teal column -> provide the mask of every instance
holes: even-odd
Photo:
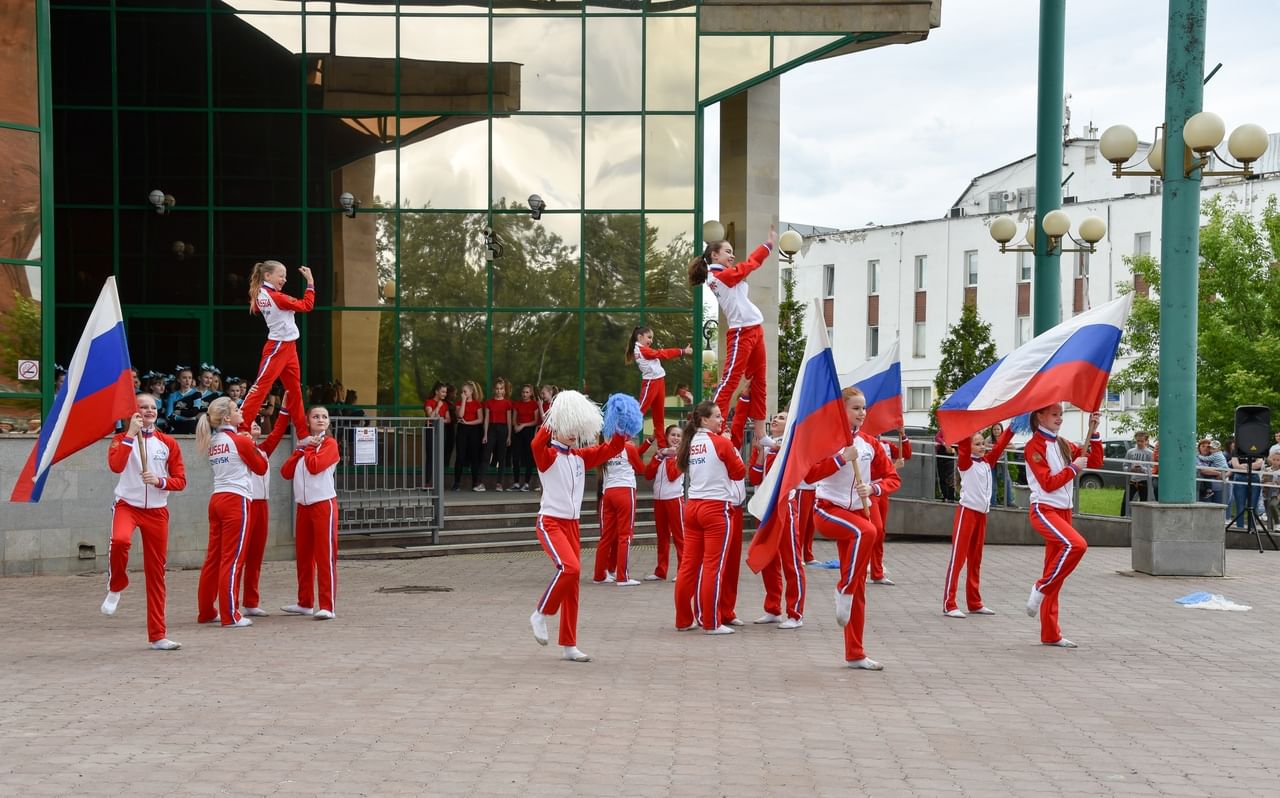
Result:
[[[1045,214],[1061,207],[1064,71],[1065,0],[1041,0],[1039,27],[1035,215],[1035,245],[1033,291],[1033,334],[1038,335],[1057,325],[1061,319],[1060,255],[1047,255],[1047,237],[1043,232],[1042,222]]]
[[[1201,175],[1197,169],[1190,178],[1183,175],[1184,125],[1187,119],[1202,109],[1207,0],[1169,0],[1165,108],[1165,175],[1162,198],[1159,386],[1161,463],[1159,487],[1161,504],[1195,502],[1194,477],[1197,405],[1198,252]]]

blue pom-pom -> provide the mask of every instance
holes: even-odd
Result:
[[[603,434],[606,439],[613,437],[616,433],[620,433],[627,437],[634,437],[643,429],[644,417],[640,407],[636,399],[628,394],[617,393],[610,396],[606,402],[604,409],[604,419]]]
[[[1017,434],[1028,434],[1032,432],[1031,413],[1025,413],[1014,417],[1010,421],[1010,428]]]

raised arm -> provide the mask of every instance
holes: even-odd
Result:
[[[545,472],[554,464],[557,454],[550,449],[551,434],[546,426],[539,426],[531,443],[532,454],[539,472]]]
[[[1013,438],[1014,432],[1010,425],[1002,434],[993,445],[984,459],[993,468],[995,467],[1006,448]]]
[[[309,283],[301,300],[281,291],[273,291],[270,295],[272,300],[279,309],[297,312],[308,312],[313,309],[315,302],[315,295],[314,286]]]
[[[723,283],[729,286],[733,286],[746,279],[752,272],[761,267],[772,251],[772,243],[765,243],[753,250],[746,260],[740,261],[731,266],[713,271],[714,276]]]
[[[588,469],[597,467],[604,463],[623,450],[629,438],[617,432],[607,443],[572,450],[572,452],[583,459],[584,467]]]
[[[267,473],[268,462],[256,445],[247,435],[236,434],[229,435],[241,459],[252,473],[260,475]]]
[[[684,354],[684,350],[677,348],[656,349],[641,345],[639,348],[641,356],[648,359],[672,359],[680,357]]]

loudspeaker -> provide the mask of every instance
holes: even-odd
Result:
[[[1270,407],[1247,405],[1237,407],[1235,413],[1235,439],[1237,452],[1255,457],[1264,457],[1271,446]]]

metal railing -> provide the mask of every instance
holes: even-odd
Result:
[[[418,417],[341,417],[331,419],[331,432],[339,445],[341,459],[334,476],[340,514],[338,534],[430,533],[433,544],[438,542],[444,519],[444,506],[442,488],[444,469],[444,444],[441,420]]]

